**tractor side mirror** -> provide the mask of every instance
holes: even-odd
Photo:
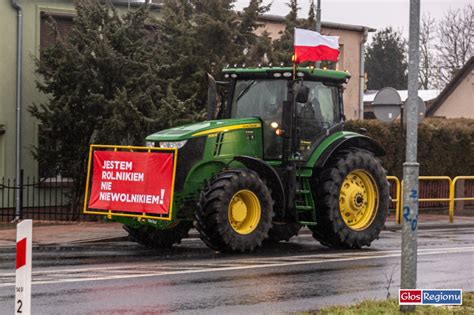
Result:
[[[300,103],[304,103],[308,102],[309,93],[309,89],[308,87],[304,85],[300,85],[297,92],[296,98],[296,102]]]
[[[208,81],[208,91],[207,112],[207,120],[213,120],[215,117],[217,105],[217,84],[215,80],[211,74],[207,73]]]

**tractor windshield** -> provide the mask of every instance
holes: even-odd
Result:
[[[272,122],[281,125],[283,102],[287,97],[287,80],[263,79],[256,80],[240,80],[236,81],[232,102],[232,118],[260,117],[264,123],[263,127],[264,139],[264,153],[265,159],[280,159],[282,151],[282,139],[275,134],[275,129],[271,127]],[[340,104],[338,87],[330,86],[318,81],[306,81],[302,83],[309,88],[309,97],[307,103],[296,103],[297,127],[298,133],[297,138],[300,150],[304,158],[307,158],[319,140],[321,136],[325,134],[326,130],[341,122]]]
[[[281,138],[276,136],[274,130],[270,125],[273,121],[280,125],[281,123],[281,116],[283,105],[283,101],[285,101],[287,96],[287,80],[240,80],[236,82],[232,103],[232,118],[237,118],[258,117],[262,119],[264,123],[263,129],[264,135],[264,154],[266,159],[279,159],[281,154]]]

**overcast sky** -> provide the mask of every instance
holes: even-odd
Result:
[[[381,29],[387,26],[391,26],[402,31],[405,37],[408,37],[409,0],[321,0],[322,16],[322,21],[335,22],[367,26],[378,29]],[[447,10],[461,8],[468,4],[471,0],[421,0],[421,15],[428,13],[435,19],[441,18]],[[271,1],[265,0],[265,3],[273,2],[270,14],[283,15],[288,14],[287,0],[275,0]],[[298,4],[301,9],[299,12],[299,17],[306,17],[309,7],[310,0],[299,0]],[[236,9],[240,10],[248,4],[249,0],[237,0]]]

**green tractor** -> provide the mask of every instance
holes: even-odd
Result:
[[[358,248],[369,245],[379,236],[388,214],[389,188],[385,171],[378,158],[386,153],[374,139],[357,133],[343,131],[345,117],[343,113],[343,86],[351,77],[347,72],[317,69],[309,67],[295,69],[288,67],[259,67],[255,68],[228,68],[223,71],[226,82],[216,82],[211,76],[209,82],[208,120],[158,132],[146,137],[147,146],[178,149],[172,221],[130,218],[115,216],[111,219],[123,223],[132,240],[149,247],[166,248],[180,242],[188,233],[194,222],[202,240],[211,248],[220,251],[249,252],[261,246],[264,241],[287,241],[305,225],[312,231],[314,238],[324,245],[333,248]]]

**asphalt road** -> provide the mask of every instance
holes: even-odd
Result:
[[[32,308],[33,314],[101,314],[158,313],[162,312],[230,314],[253,313],[277,313],[315,310],[330,304],[349,304],[365,298],[382,299],[388,295],[397,296],[400,274],[400,231],[386,231],[381,234],[381,239],[373,243],[371,248],[353,251],[341,251],[329,250],[319,245],[307,232],[289,242],[267,246],[251,255],[225,255],[211,251],[198,239],[186,239],[174,249],[162,252],[151,251],[129,242],[92,243],[59,247],[36,248],[33,257],[33,285]],[[457,229],[419,230],[418,288],[460,288],[466,291],[474,291],[474,228],[461,228]],[[0,314],[12,314],[14,306],[14,251],[1,250],[0,255]]]

